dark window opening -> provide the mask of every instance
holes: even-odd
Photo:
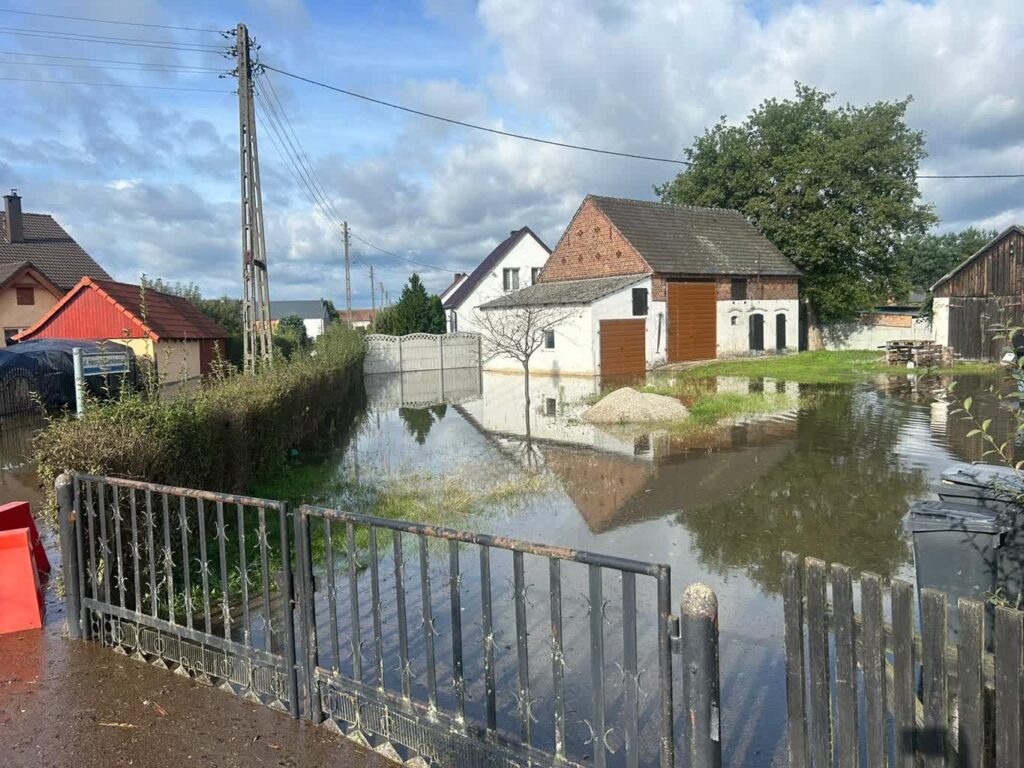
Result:
[[[532,267],[531,270],[531,284],[536,284],[541,273],[542,269],[541,267]]]
[[[787,346],[787,327],[786,316],[779,312],[776,316],[776,350],[784,350]]]
[[[553,330],[545,330],[544,333],[544,349],[555,349],[555,335]]]
[[[31,287],[16,287],[16,304],[22,306],[30,306],[35,304],[34,295],[34,289]]]
[[[8,346],[14,343],[14,336],[20,333],[24,329],[16,328],[3,328],[4,339],[4,343]]]
[[[747,279],[733,279],[731,282],[731,300],[745,300],[748,298],[747,283]]]
[[[545,415],[549,417],[555,417],[557,414],[557,400],[554,398],[545,398]]]
[[[634,288],[632,291],[632,312],[633,316],[646,316],[648,313],[648,290],[645,288]]]

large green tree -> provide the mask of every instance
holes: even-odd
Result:
[[[404,335],[412,333],[444,333],[446,328],[444,313],[439,298],[428,294],[418,274],[413,273],[405,286],[397,303],[393,306],[381,311],[376,319],[375,328],[377,333],[396,335]]]
[[[934,283],[980,249],[998,234],[995,230],[971,227],[961,231],[942,234],[929,233],[908,238],[901,247],[900,253],[908,273],[908,278],[913,289],[927,292]]]
[[[750,218],[804,273],[800,286],[822,320],[844,319],[887,298],[904,296],[910,288],[906,269],[897,252],[905,239],[924,233],[935,220],[930,206],[921,203],[916,177],[920,161],[925,157],[924,133],[910,129],[904,120],[910,99],[862,106],[832,106],[834,95],[797,83],[795,98],[763,101],[740,125],[729,125],[724,118],[701,136],[686,151],[689,167],[656,191],[665,202],[738,209]]]

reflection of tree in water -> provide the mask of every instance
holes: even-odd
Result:
[[[448,406],[442,404],[423,408],[399,408],[399,415],[405,423],[407,431],[413,436],[419,445],[423,445],[433,425],[444,418]]]
[[[701,509],[680,512],[679,520],[691,533],[703,566],[722,573],[741,568],[766,591],[778,592],[781,586],[783,550],[890,576],[911,557],[900,526],[911,498],[926,491],[926,479],[922,470],[904,468],[894,454],[905,412],[870,393],[857,393],[851,388],[838,388],[819,395],[816,407],[799,414],[796,449],[769,473],[736,498]]]

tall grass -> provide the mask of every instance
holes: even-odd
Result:
[[[60,472],[71,471],[118,476],[178,486],[246,494],[259,480],[280,467],[290,451],[328,433],[357,412],[364,396],[362,384],[363,336],[339,324],[320,337],[310,354],[298,354],[252,375],[221,373],[194,393],[163,400],[151,390],[127,393],[111,401],[90,403],[83,418],[66,415],[52,419],[35,440],[35,458],[50,499],[49,514],[53,512],[53,484]]]

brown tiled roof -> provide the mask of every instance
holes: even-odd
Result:
[[[371,322],[375,321],[376,311],[372,309],[365,308],[363,309],[352,309],[351,314],[352,322]],[[348,311],[343,309],[337,312],[339,320],[348,320]]]
[[[655,202],[596,196],[589,196],[598,207],[655,272],[664,274],[800,276],[800,270],[737,210],[683,206]]]
[[[29,261],[55,285],[62,290],[68,291],[85,276],[109,281],[110,277],[49,214],[23,213],[24,242],[7,243],[5,214],[0,211],[0,265],[7,265]]]
[[[34,273],[34,277],[39,279],[44,286],[58,297],[63,293],[59,288],[55,286],[32,264],[26,261],[9,264],[0,264],[0,288],[4,287],[7,283],[22,274],[30,271]]]
[[[229,333],[210,318],[201,312],[187,299],[162,293],[149,289],[143,293],[140,286],[105,280],[94,280],[97,287],[138,319],[161,339],[228,339]],[[143,311],[143,299],[146,305]]]

